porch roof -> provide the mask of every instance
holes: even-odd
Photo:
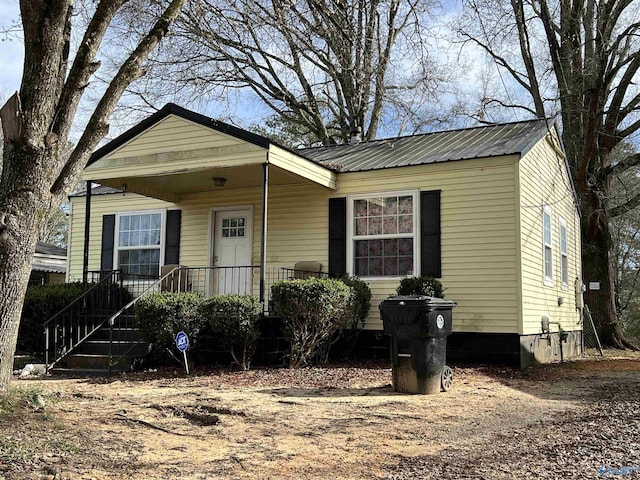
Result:
[[[331,189],[336,189],[336,173],[329,168],[305,158],[276,144],[264,137],[185,109],[173,104],[168,104],[160,110],[96,151],[91,157],[82,178],[115,188],[120,188],[177,203],[182,194],[214,190],[212,177],[222,177],[226,179],[226,189],[260,186],[262,182],[262,164],[272,164],[269,183],[273,185],[310,181]]]

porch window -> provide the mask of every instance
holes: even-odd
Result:
[[[544,262],[544,279],[546,284],[552,283],[553,279],[553,260],[552,237],[551,209],[549,206],[545,206],[543,212],[543,240]]]
[[[560,217],[560,243],[561,265],[560,263],[561,271],[561,279],[563,287],[568,286],[568,260],[567,237],[567,226],[566,222],[564,218]]]
[[[379,277],[412,275],[415,270],[416,251],[416,192],[408,192],[382,196],[352,197],[351,202],[352,270],[355,275],[362,277]]]
[[[161,249],[164,214],[160,211],[140,212],[122,213],[117,215],[116,232],[117,255],[115,257],[117,264],[115,268],[120,269],[125,275],[137,275],[157,277],[160,271],[162,249]]]

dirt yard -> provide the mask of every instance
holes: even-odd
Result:
[[[391,371],[384,367],[260,370],[245,372],[198,372],[188,377],[174,370],[123,375],[111,378],[15,380],[14,386],[32,397],[15,408],[13,412],[0,417],[0,479],[369,479],[401,479],[640,478],[640,354],[540,367],[526,372],[502,368],[454,368],[455,382],[450,392],[428,396],[395,394],[390,386]]]

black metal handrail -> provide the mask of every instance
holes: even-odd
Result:
[[[217,267],[181,267],[187,270],[180,283],[182,289],[177,291],[188,291],[198,293],[205,296],[213,296],[227,293],[260,296],[260,266],[239,266]],[[327,272],[313,272],[281,267],[267,267],[265,271],[263,313],[269,313],[271,287],[277,280],[306,279],[314,277],[329,277]]]
[[[260,266],[248,266],[225,267],[193,267],[177,266],[161,277],[125,274],[118,270],[89,272],[92,283],[84,293],[44,323],[45,339],[45,362],[47,371],[79,347],[82,343],[103,327],[109,325],[109,368],[117,364],[141,343],[134,314],[134,308],[139,299],[153,292],[165,291],[198,293],[204,296],[210,296],[226,293],[260,295]],[[275,281],[328,276],[326,272],[312,272],[280,267],[266,267],[264,278],[264,296],[263,313],[268,314],[270,310],[271,287]],[[116,356],[113,347],[114,343],[127,344],[126,351],[119,350]]]
[[[153,279],[131,300],[110,316],[103,324],[109,323],[109,344],[108,349],[109,363],[109,371],[115,366],[132,351],[144,342],[137,333],[137,322],[136,322],[133,309],[138,301],[150,293],[157,291],[161,291],[168,286],[183,285],[182,279],[184,274],[184,267],[177,266],[159,278]],[[114,354],[113,350],[114,342],[125,342],[128,346],[124,352],[120,352],[114,360]],[[114,328],[117,320],[125,315],[130,315],[131,322],[122,322],[123,326],[127,325],[128,327],[117,329],[117,335]]]
[[[102,272],[102,277],[98,282],[93,284],[79,296],[63,309],[55,314],[43,324],[45,339],[45,364],[47,371],[65,357],[94,332],[98,329],[106,312],[113,306],[114,302],[117,304],[122,291],[119,284],[120,274],[117,270],[116,271]]]

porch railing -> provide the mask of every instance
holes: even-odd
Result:
[[[149,284],[158,281],[157,277],[152,277],[136,275],[123,275],[121,271],[93,271],[88,273],[88,281],[85,291],[62,310],[50,318],[43,324],[45,339],[45,364],[49,370],[67,356],[72,353],[87,339],[105,325],[110,316],[133,298],[138,296]]]
[[[191,267],[177,266],[161,277],[154,277],[126,274],[119,271],[109,271],[89,272],[89,281],[87,290],[67,306],[44,323],[45,341],[45,362],[49,370],[67,356],[76,351],[82,343],[103,327],[109,329],[109,365],[114,366],[141,343],[134,312],[135,305],[139,299],[150,293],[163,291],[192,292],[207,296],[226,294],[260,294],[260,266],[210,267]],[[326,277],[327,273],[306,271],[279,267],[266,267],[264,279],[264,314],[271,313],[271,287],[276,281],[299,278]],[[126,349],[120,349],[124,344]],[[117,344],[118,348],[111,348]]]
[[[176,270],[175,275],[180,275],[179,280],[173,282],[173,286],[178,286],[173,291],[189,291],[198,293],[204,296],[212,296],[224,294],[260,295],[260,266],[235,266],[231,267],[198,267],[192,268],[182,267],[182,270]],[[325,277],[329,274],[322,272],[311,272],[289,268],[275,267],[267,267],[265,271],[264,290],[264,313],[270,313],[271,287],[276,281],[293,279],[298,278]]]

